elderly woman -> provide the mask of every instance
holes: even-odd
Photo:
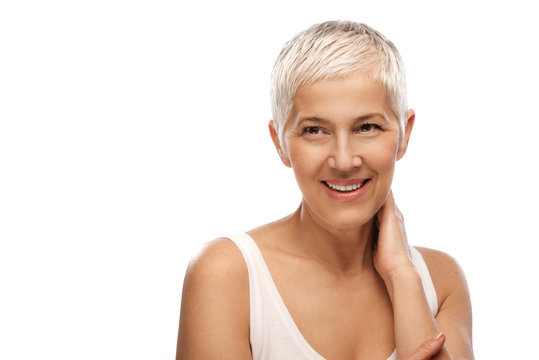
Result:
[[[327,22],[313,26],[286,43],[276,62],[272,77],[272,101],[273,119],[268,126],[272,140],[284,165],[292,168],[303,195],[299,208],[293,214],[240,235],[218,239],[208,244],[191,262],[184,281],[177,359],[292,359],[430,359],[473,358],[471,335],[471,305],[464,275],[455,260],[442,252],[408,245],[402,216],[396,206],[391,190],[395,162],[405,155],[415,119],[414,111],[407,108],[404,68],[398,51],[388,39],[368,26],[351,22]]]

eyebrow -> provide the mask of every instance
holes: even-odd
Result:
[[[368,120],[374,118],[378,118],[382,120],[388,125],[392,124],[391,123],[387,118],[387,117],[379,113],[368,113],[370,114],[363,115],[355,119],[355,122],[360,122]]]
[[[315,117],[309,116],[307,117],[300,117],[298,120],[299,123],[307,121],[318,123],[329,123],[329,121],[322,118]]]
[[[354,119],[354,123],[359,122],[363,122],[373,118],[378,118],[382,120],[387,124],[389,125],[391,123],[386,117],[379,113],[371,113],[363,115],[362,115]],[[299,122],[309,121],[317,123],[329,123],[330,121],[325,119],[314,116],[306,116],[308,117],[303,117],[299,119]]]

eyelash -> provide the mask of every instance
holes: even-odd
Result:
[[[372,131],[371,126],[375,130],[382,130],[382,128],[380,125],[373,123],[364,123],[354,130],[355,132],[367,132]],[[303,134],[310,135],[318,135],[322,129],[321,128],[320,126],[307,126],[302,129],[302,136]],[[365,127],[369,128],[365,131],[364,131]],[[313,130],[317,131],[315,133],[311,132]]]
[[[373,123],[365,123],[358,127],[357,130],[360,132],[369,132],[367,131],[362,131],[362,129],[366,126],[370,127],[374,127],[376,130],[380,130],[382,129],[380,125]]]
[[[319,126],[307,126],[302,129],[302,134],[313,135],[318,135],[321,129]],[[310,130],[314,130],[312,129],[316,129],[316,133],[311,133]]]

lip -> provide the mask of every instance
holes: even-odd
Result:
[[[356,179],[331,179],[324,180],[322,181],[330,183],[332,184],[344,186],[357,184],[369,179],[354,178]]]
[[[353,201],[357,199],[362,197],[365,193],[370,183],[370,179],[332,179],[328,180],[324,180],[321,184],[324,188],[327,194],[333,199],[342,202],[346,202]],[[361,188],[348,192],[341,192],[330,188],[323,182],[328,182],[332,184],[344,186],[357,184],[366,180],[366,182]]]

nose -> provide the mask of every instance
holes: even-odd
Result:
[[[328,159],[328,165],[332,168],[342,171],[349,171],[355,168],[360,167],[362,163],[362,159],[359,153],[359,149],[355,146],[352,140],[347,136],[337,137],[333,144],[331,153]]]

